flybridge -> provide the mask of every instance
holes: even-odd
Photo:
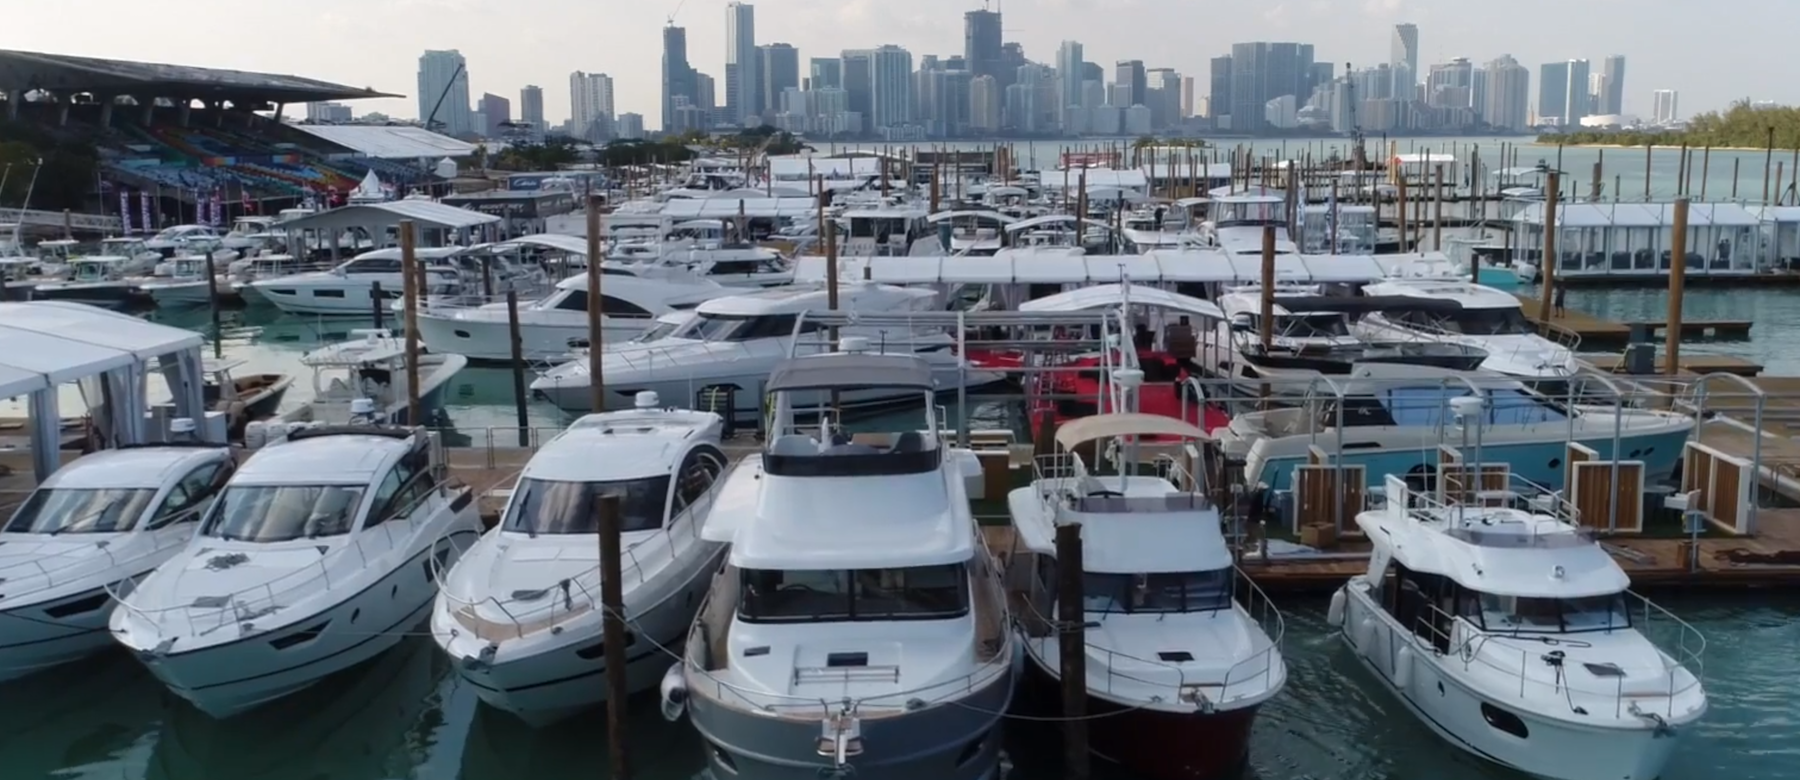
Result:
[[[1214,249],[1158,250],[1136,255],[1087,255],[1074,248],[1011,249],[992,256],[864,257],[839,259],[838,278],[896,285],[941,284],[1100,284],[1126,282],[1141,283],[1259,283],[1263,280],[1261,256],[1228,254]],[[1275,278],[1281,282],[1369,284],[1389,278],[1382,265],[1373,256],[1288,254],[1275,257]],[[821,282],[826,280],[826,258],[811,256],[796,260],[796,282]]]

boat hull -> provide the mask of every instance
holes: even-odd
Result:
[[[103,588],[95,589],[52,601],[0,611],[0,681],[17,679],[84,658],[111,645],[107,622],[114,607],[111,598]]]
[[[861,717],[862,753],[849,759],[846,776],[862,780],[980,780],[997,776],[1002,739],[1001,724],[1013,693],[1013,672],[1002,673],[959,700],[883,717]],[[724,706],[719,699],[697,693],[686,698],[690,720],[705,740],[709,767],[715,775],[750,780],[812,780],[832,776],[833,759],[819,754],[818,747],[825,710],[803,714],[789,712],[779,717],[743,706]],[[712,682],[690,680],[690,686],[710,686]]]
[[[497,320],[459,318],[423,313],[417,318],[421,342],[432,352],[463,355],[474,361],[495,362],[511,362],[510,325],[504,318]],[[570,341],[586,341],[589,334],[586,325],[564,325],[522,322],[520,327],[521,353],[526,360],[555,358],[571,353]],[[649,320],[609,320],[602,328],[602,341],[610,343],[635,337],[644,330]]]
[[[368,317],[375,309],[376,303],[371,300],[372,287],[370,283],[344,279],[340,284],[331,286],[311,285],[286,285],[263,282],[254,283],[253,288],[266,301],[284,312],[317,316]],[[400,294],[399,290],[383,289],[383,296],[390,299]]]
[[[60,301],[86,304],[115,310],[127,308],[136,300],[132,286],[123,282],[113,283],[67,284],[39,284],[31,289],[31,299],[37,301]]]

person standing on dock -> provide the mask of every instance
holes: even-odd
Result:
[[[1553,318],[1561,318],[1565,316],[1565,308],[1567,288],[1567,281],[1558,278],[1555,282],[1555,289],[1553,295]]]

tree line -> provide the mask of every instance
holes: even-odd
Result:
[[[1540,135],[1538,142],[1545,144],[1605,144],[1629,146],[1653,146],[1726,147],[1800,149],[1800,107],[1784,106],[1753,106],[1747,100],[1737,102],[1725,111],[1700,114],[1689,120],[1684,130],[1588,130]]]

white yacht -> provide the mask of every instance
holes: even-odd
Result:
[[[368,316],[376,304],[371,298],[373,286],[379,282],[384,300],[397,300],[403,297],[405,286],[401,249],[385,248],[363,253],[329,271],[308,272],[253,281],[250,286],[267,301],[285,312],[315,315]],[[420,297],[454,294],[462,289],[462,275],[452,260],[468,250],[464,247],[418,248],[414,253],[419,262],[425,263],[426,288]]]
[[[472,491],[447,482],[431,436],[418,430],[358,426],[300,430],[252,455],[235,474],[184,550],[163,564],[118,605],[109,623],[113,634],[174,692],[214,718],[230,717],[306,687],[332,673],[366,661],[394,645],[426,618],[437,589],[437,577],[481,532]]]
[[[653,393],[642,393],[636,410],[585,415],[542,446],[521,473],[499,526],[470,548],[444,579],[432,616],[432,635],[482,701],[535,725],[546,725],[606,700],[596,499],[607,494],[618,496],[622,528],[625,618],[636,638],[627,648],[627,683],[631,693],[654,688],[670,664],[669,648],[680,648],[725,547],[698,534],[715,501],[729,459],[720,447],[722,419],[710,413],[662,409]]]
[[[32,297],[36,300],[57,300],[83,303],[111,309],[123,308],[132,301],[139,283],[150,274],[154,266],[151,261],[122,255],[91,255],[68,258],[68,278],[55,281],[41,281],[32,288]]]
[[[182,254],[205,252],[218,248],[224,236],[218,230],[208,225],[187,224],[172,226],[164,229],[144,241],[142,245],[166,258]]]
[[[1327,619],[1340,629],[1351,652],[1433,733],[1470,754],[1534,776],[1559,780],[1651,780],[1661,773],[1679,745],[1678,737],[1708,709],[1699,675],[1704,640],[1692,627],[1628,590],[1630,579],[1608,552],[1581,528],[1570,505],[1553,495],[1520,506],[1462,505],[1441,493],[1420,493],[1396,476],[1386,478],[1386,507],[1360,513],[1355,520],[1374,547],[1367,573],[1351,580],[1331,600]],[[1671,638],[1660,647],[1644,634],[1667,626]]]
[[[731,388],[733,412],[753,412],[762,402],[756,390],[775,366],[790,356],[829,351],[824,327],[816,323],[799,324],[801,313],[828,309],[829,291],[820,285],[799,285],[714,298],[696,306],[697,317],[664,336],[615,345],[604,350],[602,368],[610,403],[626,408],[638,392],[649,389],[665,399],[681,399],[681,405],[690,404],[703,389]],[[838,329],[840,337],[864,337],[877,353],[919,355],[931,367],[941,392],[989,384],[1002,378],[997,372],[963,369],[963,357],[955,352],[955,338],[940,328],[895,329],[890,327],[848,326]],[[855,282],[839,284],[839,309],[863,313],[922,312],[940,310],[947,305],[944,295],[932,290]],[[592,406],[587,359],[557,365],[534,380],[531,389],[566,411],[590,411]],[[840,396],[840,404],[873,406],[910,398],[910,392],[873,386]]]
[[[1534,324],[1523,315],[1519,298],[1509,293],[1474,283],[1432,280],[1393,280],[1365,286],[1364,294],[1376,297],[1404,297],[1430,299],[1457,304],[1452,310],[1409,307],[1388,312],[1372,312],[1359,320],[1355,331],[1364,338],[1377,341],[1430,341],[1461,344],[1487,352],[1482,368],[1524,380],[1550,380],[1558,384],[1578,372],[1578,361],[1572,347],[1545,338]]]
[[[1061,453],[1040,458],[1032,484],[1009,493],[1008,504],[1019,548],[1008,558],[1009,581],[1032,612],[1019,618],[1025,652],[1045,699],[1055,700],[1062,675],[1061,638],[1051,627],[1074,618],[1057,614],[1056,536],[1059,525],[1073,524],[1081,528],[1086,636],[1086,668],[1092,751],[1150,780],[1234,777],[1246,763],[1255,712],[1284,687],[1288,673],[1280,650],[1284,621],[1265,594],[1235,566],[1221,530],[1221,517],[1198,478],[1169,453],[1206,441],[1206,435],[1192,424],[1159,415],[1114,412],[1064,423],[1055,436]],[[1120,444],[1112,470],[1085,463],[1077,448],[1095,441]],[[1162,451],[1154,458],[1139,458],[1140,447]],[[1157,465],[1157,473],[1142,474],[1142,460]]]
[[[388,424],[416,424],[408,420],[409,406],[406,345],[403,339],[384,329],[352,329],[352,339],[307,352],[300,362],[313,370],[313,399],[281,415],[281,422],[346,423],[358,415],[352,410],[358,401],[370,401],[377,422]],[[449,381],[467,365],[468,359],[461,355],[422,353],[419,357],[419,390],[421,413],[431,415],[441,408],[443,392]]]
[[[180,255],[167,262],[169,273],[165,276],[138,284],[138,293],[148,296],[157,306],[207,306],[215,295],[221,299],[236,298],[236,293],[227,274],[218,273],[209,281],[207,277],[208,271],[215,266],[214,261],[203,255]]]
[[[601,323],[604,342],[628,339],[641,333],[649,320],[674,310],[691,308],[700,302],[741,291],[688,274],[656,274],[640,276],[627,267],[609,263],[602,266]],[[431,351],[465,356],[472,360],[509,362],[511,358],[510,323],[504,301],[472,307],[430,306],[417,313],[420,339]],[[522,355],[529,359],[544,359],[569,352],[572,342],[585,342],[589,338],[587,275],[583,272],[559,282],[550,296],[518,306]]]
[[[803,780],[852,776],[874,780],[978,780],[996,775],[1003,717],[1012,696],[1016,654],[1000,579],[970,510],[970,490],[981,474],[972,452],[950,449],[935,408],[933,371],[921,357],[841,353],[796,358],[777,366],[765,388],[775,397],[766,448],[733,466],[702,534],[732,547],[685,645],[685,660],[662,681],[664,714],[676,718],[684,708],[706,742],[710,770],[722,776]],[[828,419],[814,432],[795,423],[797,399],[871,387],[904,389],[923,407],[924,431],[847,436]]]
[[[139,446],[95,452],[60,468],[35,489],[0,531],[0,581],[6,584],[0,599],[0,680],[12,679],[79,659],[107,647],[110,642],[105,631],[115,595],[129,593],[133,584],[179,551],[194,533],[195,524],[232,473],[234,463],[227,448],[191,445]]]

